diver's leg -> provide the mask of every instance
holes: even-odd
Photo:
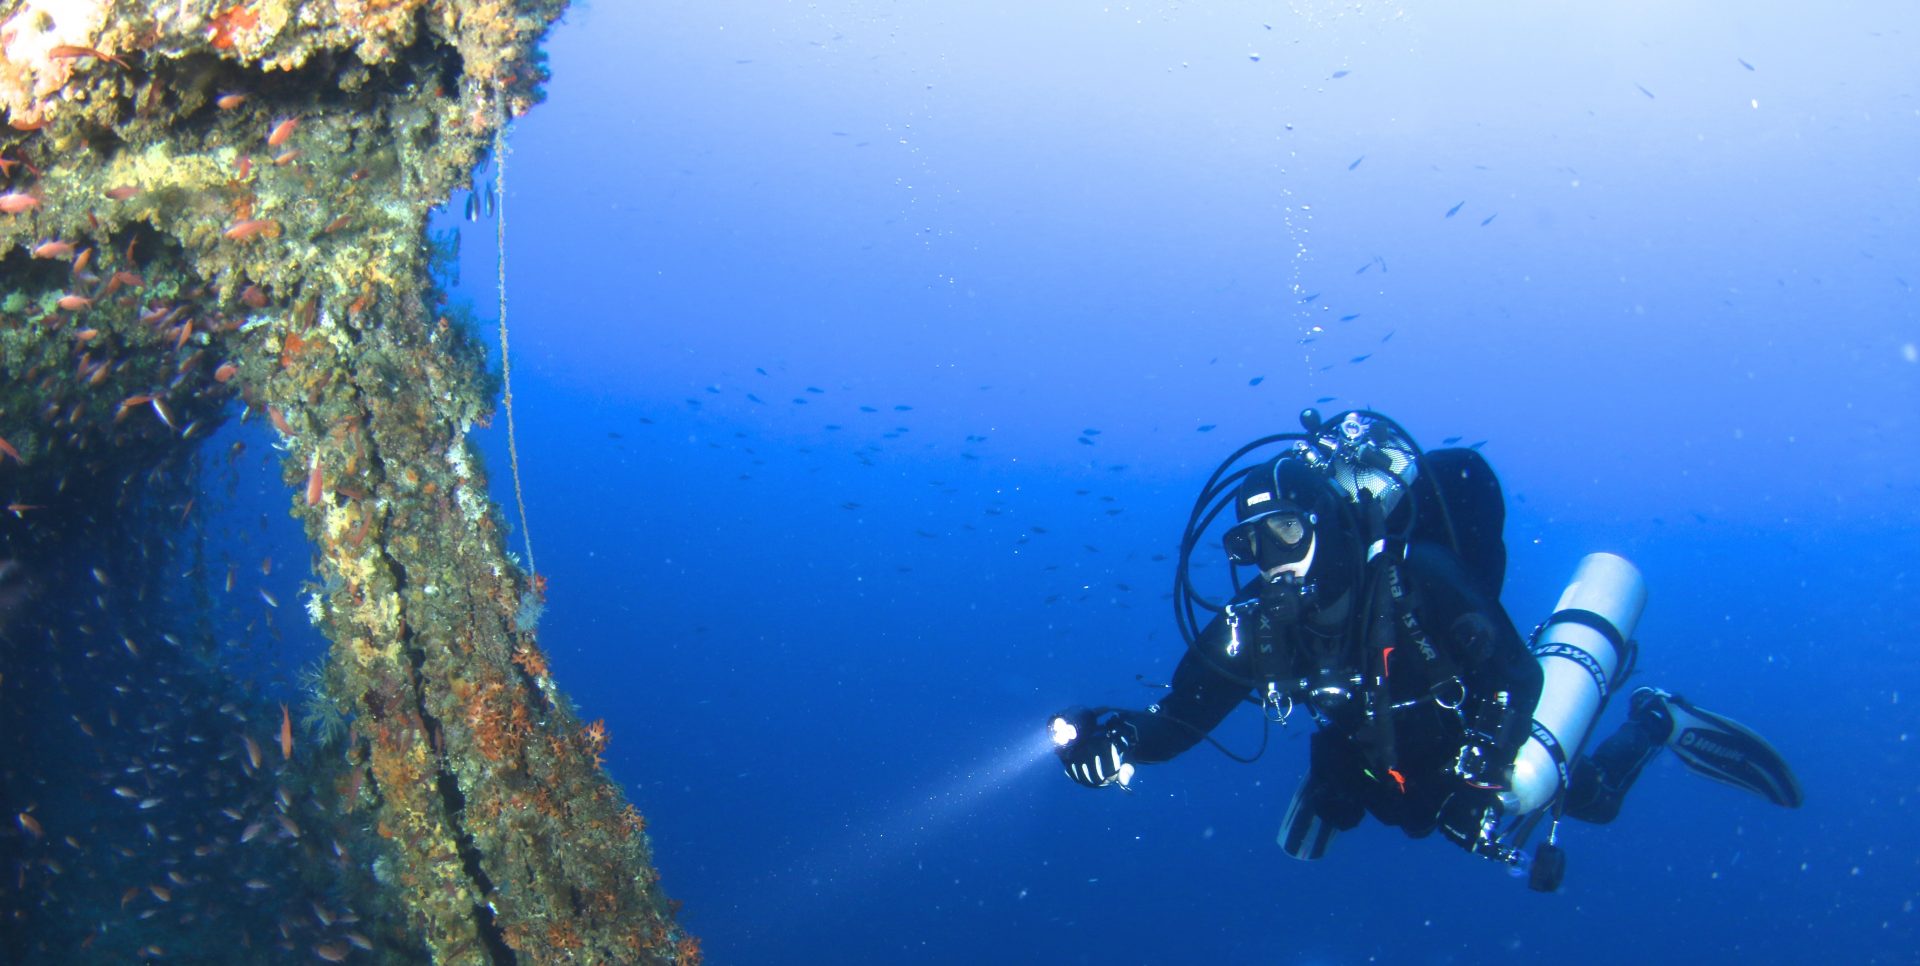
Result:
[[[1616,816],[1623,798],[1644,767],[1664,747],[1672,748],[1677,758],[1692,771],[1754,793],[1780,806],[1798,807],[1803,799],[1799,784],[1782,756],[1764,739],[1731,719],[1700,709],[1682,697],[1654,688],[1640,688],[1632,694],[1628,720],[1593,753],[1575,764],[1567,795],[1567,815],[1591,822],[1606,823]]]
[[[1336,833],[1354,828],[1364,816],[1364,807],[1349,787],[1351,767],[1347,742],[1335,740],[1331,731],[1319,731],[1313,735],[1309,772],[1301,781],[1288,808],[1277,837],[1278,844],[1292,857],[1304,860],[1322,859]]]
[[[1637,695],[1628,719],[1592,754],[1574,762],[1566,802],[1566,815],[1584,821],[1603,825],[1616,817],[1626,794],[1646,764],[1656,756],[1672,728],[1671,717],[1658,709],[1643,710]]]

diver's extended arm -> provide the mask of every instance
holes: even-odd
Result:
[[[1205,738],[1248,694],[1247,686],[1224,675],[1195,648],[1186,653],[1177,667],[1170,690],[1162,700],[1142,710],[1072,708],[1057,714],[1052,726],[1057,756],[1071,779],[1090,787],[1129,783],[1133,764],[1166,762]],[[1222,621],[1216,620],[1201,634],[1201,641],[1222,645],[1227,633]]]

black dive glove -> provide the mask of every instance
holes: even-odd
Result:
[[[1126,712],[1071,708],[1055,716],[1050,723],[1056,756],[1060,759],[1068,776],[1078,783],[1091,788],[1117,783],[1124,788],[1130,781],[1135,766],[1125,760],[1127,752],[1137,737],[1137,730],[1126,718]]]

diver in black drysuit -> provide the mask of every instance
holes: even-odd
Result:
[[[1505,575],[1504,504],[1497,479],[1477,451],[1451,448],[1421,455],[1405,438],[1379,430],[1384,442],[1344,468],[1338,447],[1303,445],[1248,472],[1233,498],[1237,522],[1224,537],[1230,561],[1259,571],[1194,638],[1163,698],[1143,711],[1073,708],[1054,719],[1056,751],[1073,780],[1093,788],[1130,780],[1132,763],[1164,763],[1202,740],[1242,701],[1260,704],[1271,722],[1303,710],[1320,725],[1312,737],[1309,768],[1284,821],[1279,843],[1295,858],[1320,859],[1335,831],[1353,828],[1366,812],[1416,838],[1435,831],[1471,851],[1501,859],[1491,837],[1509,765],[1525,741],[1542,685],[1542,671],[1498,599]],[[1632,697],[1629,718],[1598,750],[1573,762],[1557,813],[1591,822],[1610,822],[1639,772],[1658,751],[1672,744],[1689,767],[1789,806],[1799,805],[1800,789],[1777,752],[1746,728],[1657,689],[1641,688]],[[1691,734],[1684,749],[1672,739]]]

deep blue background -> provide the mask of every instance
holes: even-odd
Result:
[[[614,735],[608,763],[647,814],[667,886],[715,962],[1619,962],[1624,952],[1654,960],[1910,962],[1916,936],[1914,551],[1920,548],[1915,282],[1920,281],[1920,9],[1911,4],[1472,4],[1469,11],[1367,4],[603,3],[576,6],[551,39],[551,100],[514,125],[504,194],[519,447],[537,561],[553,588],[542,636],[561,684]],[[1793,759],[1809,801],[1787,813],[1658,760],[1613,826],[1570,828],[1567,888],[1546,897],[1444,844],[1364,825],[1316,866],[1287,860],[1272,839],[1306,754],[1297,724],[1251,768],[1204,749],[1140,775],[1133,796],[1073,787],[1034,746],[1045,715],[1070,703],[1144,704],[1181,654],[1167,605],[1172,551],[1194,490],[1224,454],[1324,396],[1393,413],[1425,441],[1480,439],[1509,491],[1510,611],[1530,627],[1587,551],[1620,551],[1645,570],[1644,677],[1756,726]],[[487,222],[465,227],[464,292],[491,318],[494,242]],[[502,422],[481,438],[509,507]],[[1243,752],[1259,738],[1251,713],[1220,732]]]

